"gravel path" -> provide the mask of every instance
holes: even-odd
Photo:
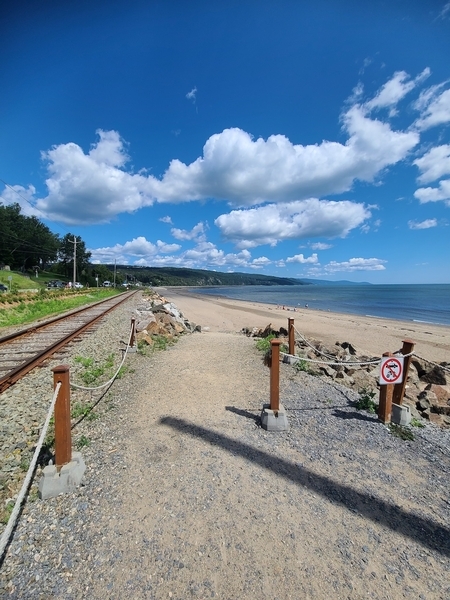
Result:
[[[406,442],[394,436],[372,416],[354,409],[351,391],[281,365],[281,400],[289,412],[290,431],[270,434],[259,427],[261,405],[268,401],[269,373],[251,339],[235,333],[210,331],[186,336],[165,352],[128,357],[129,372],[102,397],[94,411],[100,418],[82,422],[74,429],[74,442],[84,436],[91,444],[81,449],[87,468],[83,485],[74,494],[27,503],[0,572],[0,596],[13,599],[150,599],[154,598],[295,599],[311,598],[446,599],[450,598],[450,502],[448,485],[450,470],[450,434],[431,426],[415,431],[415,440]],[[97,332],[76,346],[71,355],[107,355],[127,335],[131,305],[114,312]]]

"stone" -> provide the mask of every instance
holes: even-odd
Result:
[[[420,376],[420,381],[440,385],[446,385],[447,383],[444,370],[440,366],[435,366],[433,369],[427,372],[424,375]]]

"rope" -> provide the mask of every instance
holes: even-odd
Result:
[[[333,366],[337,366],[346,365],[344,366],[353,365],[373,365],[381,363],[381,359],[371,360],[373,361],[355,362],[345,361],[335,362],[331,362],[312,359],[305,357],[301,357],[297,355],[292,355],[288,353],[280,352],[280,355],[286,356],[298,359],[298,361],[304,361],[313,363],[322,364]]]
[[[133,332],[133,326],[130,332],[130,336],[125,350],[123,356],[122,360],[118,368],[112,377],[105,383],[95,387],[86,387],[71,383],[69,384],[75,389],[86,391],[95,391],[106,387],[110,385],[116,378],[125,361],[128,352],[130,348],[130,343],[132,338]]]
[[[297,329],[294,325],[294,329],[301,338],[303,342],[307,344],[314,352],[332,360],[331,362],[312,359],[286,353],[279,353],[285,356],[296,358],[300,361],[301,360],[308,362],[333,366],[339,366],[343,365],[346,366],[350,365],[357,366],[363,366],[380,364],[383,358],[379,358],[368,361],[333,361],[333,357],[321,351],[311,344],[308,341]],[[400,349],[393,354],[394,356],[398,355],[405,358],[415,355],[413,351],[407,354],[402,354]]]
[[[62,384],[59,381],[55,388],[51,404],[43,427],[31,462],[21,489],[10,517],[6,528],[2,535],[0,542],[0,559],[2,558],[19,515],[22,503],[29,487],[46,434],[53,412],[60,388]]]
[[[415,356],[419,359],[424,361],[441,369],[445,371],[450,372],[450,367],[444,366],[434,362],[430,360],[415,354]]]

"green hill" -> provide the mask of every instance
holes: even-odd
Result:
[[[132,283],[138,281],[146,285],[159,286],[220,286],[243,285],[305,285],[300,280],[292,278],[282,278],[260,274],[238,273],[225,273],[214,271],[184,268],[166,267],[161,268],[153,267],[132,267],[125,265],[116,265],[116,272],[121,275],[121,278]],[[112,271],[114,270],[114,265],[105,265]]]

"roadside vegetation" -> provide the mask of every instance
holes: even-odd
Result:
[[[30,323],[36,320],[57,315],[66,311],[99,301],[115,295],[121,291],[111,288],[101,288],[85,290],[62,290],[21,293],[3,292],[0,296],[0,328]]]

